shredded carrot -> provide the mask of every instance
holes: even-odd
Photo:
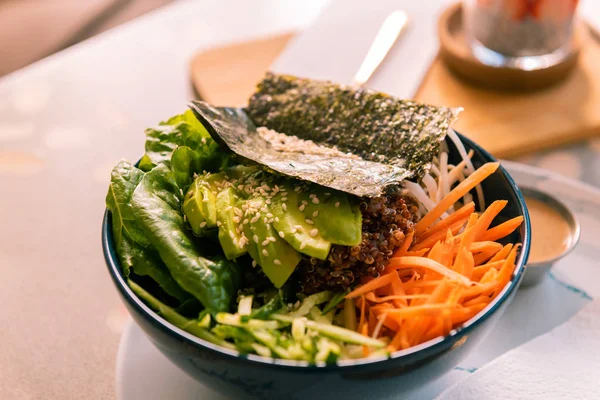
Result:
[[[391,258],[388,268],[395,269],[406,267],[415,267],[426,268],[460,282],[466,285],[470,285],[471,281],[465,277],[457,273],[451,269],[433,260],[428,259],[424,257],[411,257],[408,256],[404,257]],[[356,291],[361,288],[354,290]]]
[[[480,236],[480,240],[485,241],[493,241],[498,240],[507,236],[513,232],[517,228],[522,224],[523,220],[523,216],[519,216],[514,218],[500,224],[490,229],[485,232]]]
[[[405,238],[403,243],[399,249],[398,249],[394,255],[395,256],[400,256],[404,255],[411,245],[413,241],[414,235],[414,231],[411,231]]]
[[[421,249],[431,248],[437,242],[441,240],[447,236],[447,232],[440,231],[434,234],[433,234],[426,239],[414,245],[411,249],[412,251],[423,250]],[[455,236],[465,224],[465,221],[461,220],[456,222],[448,227],[448,231],[450,231]]]
[[[374,290],[386,285],[390,284],[393,278],[392,274],[386,274],[374,279],[367,283],[359,287],[345,296],[346,299],[350,299]]]
[[[429,250],[427,247],[426,249],[422,249],[417,251],[408,251],[405,253],[405,257],[406,256],[423,257]]]
[[[498,200],[490,204],[488,208],[484,211],[480,218],[479,218],[475,227],[475,238],[479,238],[480,235],[488,229],[494,219],[504,208],[509,201],[503,200]]]
[[[415,230],[417,235],[421,234],[428,228],[441,216],[462,197],[472,189],[478,185],[486,178],[496,171],[499,166],[498,162],[485,164],[476,170],[457,186],[447,195],[428,213],[416,224]]]
[[[388,337],[388,351],[402,350],[449,333],[455,328],[474,317],[490,304],[509,282],[513,275],[519,244],[502,245],[497,241],[510,234],[524,221],[521,216],[491,227],[508,202],[501,200],[495,201],[480,213],[475,212],[474,202],[468,203],[444,218],[440,218],[471,190],[498,168],[498,163],[488,163],[479,168],[460,183],[417,223],[414,230],[407,234],[402,244],[389,260],[388,264],[379,277],[360,278],[360,285],[347,295],[347,299],[357,298],[355,302],[359,315],[358,332],[375,337]],[[368,355],[371,350],[363,346],[363,354]]]
[[[463,224],[467,221],[470,215],[474,212],[475,206],[474,202],[470,202],[443,220],[437,223],[423,233],[419,237],[421,241],[425,240],[433,234],[441,232],[445,235],[447,228],[454,224],[458,222],[463,222]]]

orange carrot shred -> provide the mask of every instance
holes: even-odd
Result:
[[[417,223],[415,228],[417,236],[419,235],[432,225],[440,216],[468,192],[497,170],[499,166],[498,162],[485,164],[476,170],[457,186],[447,195],[431,210]]]
[[[383,286],[388,285],[392,281],[393,277],[391,274],[386,274],[374,279],[363,285],[354,290],[344,297],[347,299],[353,298],[366,293],[374,290]]]
[[[523,220],[523,216],[519,216],[514,218],[500,224],[490,229],[485,232],[480,236],[480,240],[485,241],[495,241],[505,237],[509,235],[522,224]]]

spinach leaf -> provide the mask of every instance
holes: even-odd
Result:
[[[192,296],[188,293],[174,280],[169,271],[156,252],[151,246],[143,248],[125,238],[124,241],[118,249],[119,254],[123,268],[129,270],[133,269],[134,273],[140,276],[149,276],[168,294],[173,297],[182,302],[192,299]]]
[[[172,153],[171,162],[174,177],[177,184],[181,190],[185,192],[186,190],[192,182],[194,172],[200,172],[202,169],[202,161],[200,156],[189,147],[185,146],[180,146]]]
[[[106,198],[106,205],[112,214],[113,234],[116,243],[121,243],[124,236],[144,247],[149,244],[142,230],[136,225],[135,216],[130,204],[131,198],[135,189],[144,176],[144,172],[138,169],[128,162],[122,159],[118,164],[111,172],[111,181]]]
[[[145,145],[146,153],[139,166],[146,171],[150,170],[152,166],[164,161],[173,161],[174,152],[181,147],[186,147],[183,158],[177,160],[187,162],[190,177],[194,172],[200,173],[202,170],[215,171],[230,164],[229,155],[222,151],[217,143],[213,140],[204,127],[196,118],[190,110],[171,118],[167,121],[160,123],[157,127],[146,129],[147,140]],[[179,162],[176,167],[182,167]]]
[[[145,174],[126,161],[121,161],[113,170],[111,174],[111,181],[106,199],[106,204],[111,213],[113,229],[113,237],[120,259],[124,275],[128,277],[132,268],[137,275],[143,276],[148,275],[161,286],[165,292],[181,301],[189,299],[190,295],[183,290],[172,277],[164,264],[150,245],[142,230],[136,223],[135,215],[131,207],[131,199],[135,189]]]
[[[135,190],[132,199],[132,207],[139,224],[143,229],[150,242],[157,250],[160,256],[179,285],[195,297],[212,313],[223,311],[228,311],[235,297],[241,281],[239,267],[235,264],[217,257],[213,261],[202,257],[198,249],[184,226],[184,222],[181,210],[181,198],[179,194],[179,189],[169,165],[162,163],[146,174]]]

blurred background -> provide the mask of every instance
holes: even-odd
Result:
[[[169,3],[175,0],[0,0],[0,77],[72,45]]]

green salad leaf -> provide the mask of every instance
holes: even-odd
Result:
[[[144,172],[138,169],[126,161],[121,161],[113,170],[111,174],[111,181],[106,199],[107,206],[112,214],[113,235],[125,277],[129,276],[132,268],[137,275],[144,276],[149,276],[160,285],[165,292],[181,301],[189,299],[190,295],[183,290],[172,277],[164,264],[153,249],[142,231],[136,222],[135,214],[131,207],[131,199],[135,189],[144,176]]]
[[[136,188],[132,197],[132,208],[140,225],[151,243],[156,249],[177,283],[196,298],[212,313],[229,310],[234,300],[241,281],[241,273],[237,264],[216,257],[213,261],[203,257],[185,227],[181,209],[182,197],[170,167],[165,163],[161,163],[146,174]]]
[[[171,118],[167,122],[162,122],[157,126],[146,130],[146,142],[145,146],[146,152],[140,163],[140,167],[146,172],[163,161],[171,161],[178,172],[177,180],[183,184],[188,183],[194,172],[201,172],[202,170],[215,171],[228,165],[229,157],[226,153],[222,152],[203,126],[196,118],[190,110]],[[188,173],[188,179],[184,178],[184,173]],[[176,156],[172,158],[178,151],[182,152]],[[184,150],[180,150],[183,146]]]
[[[144,247],[148,246],[149,242],[145,237],[143,232],[137,225],[135,215],[130,205],[131,198],[135,189],[144,176],[144,172],[135,167],[129,162],[122,160],[118,164],[111,172],[111,181],[106,198],[106,204],[112,213],[113,233],[116,244],[121,242],[124,236]]]

